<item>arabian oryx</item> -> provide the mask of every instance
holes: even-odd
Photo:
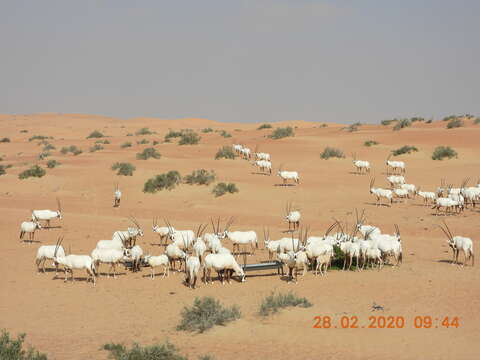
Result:
[[[373,187],[375,182],[375,178],[373,178],[370,182],[369,188],[369,192],[376,197],[376,204],[377,206],[381,204],[381,199],[383,198],[387,200],[390,204],[391,205],[386,204],[390,207],[393,202],[393,193],[392,191],[388,189],[376,188]]]
[[[354,166],[357,174],[362,174],[364,170],[365,172],[365,174],[370,172],[370,163],[367,161],[361,160],[357,160],[356,155],[356,153],[352,153],[353,163]]]
[[[158,218],[154,218],[152,221],[152,231],[157,234],[159,235],[160,241],[160,245],[167,245],[168,238],[170,234],[175,232],[175,229],[172,227],[164,226],[162,227],[158,225]]]
[[[57,197],[57,203],[58,209],[57,211],[47,210],[33,210],[32,213],[32,221],[36,222],[41,220],[46,221],[46,227],[43,228],[50,228],[50,221],[55,218],[62,220],[62,213],[60,200]]]
[[[294,243],[293,232],[291,239],[294,250],[286,252],[286,264],[289,270],[288,277],[290,281],[294,280],[295,283],[297,283],[298,271],[303,270],[302,275],[303,277],[308,269],[309,264],[308,256],[305,250],[305,245],[308,235],[308,227],[304,235],[302,230],[300,230],[299,237],[296,247],[294,247]]]
[[[466,265],[468,260],[471,258],[472,266],[474,266],[473,241],[469,238],[460,236],[453,236],[448,226],[444,220],[445,229],[440,225],[438,225],[447,237],[447,242],[449,246],[453,251],[453,255],[452,264],[458,264],[458,257],[461,250],[464,254],[465,258],[462,266]]]
[[[114,203],[113,207],[118,207],[120,206],[120,202],[122,195],[122,193],[119,188],[119,184],[117,183],[115,184],[114,199]]]
[[[392,170],[393,173],[405,173],[405,163],[402,161],[390,161],[392,154],[391,154],[387,157],[386,161],[387,171],[387,175],[389,174],[389,170]]]
[[[257,144],[254,150],[254,155],[256,160],[264,160],[269,162],[271,161],[271,157],[270,154],[257,151],[259,150],[259,146]]]
[[[128,227],[126,231],[115,231],[112,237],[112,241],[117,242],[121,242],[125,248],[130,248],[136,245],[137,236],[143,237],[144,235],[143,231],[140,226],[137,220],[132,216],[130,216],[130,220],[134,225],[134,227]],[[98,245],[97,243],[97,247],[99,247]]]
[[[39,222],[37,221],[26,221],[21,223],[20,230],[20,234],[19,236],[21,242],[26,232],[29,236],[29,242],[33,242],[34,240],[34,235],[36,230],[42,228]]]
[[[283,181],[283,185],[286,185],[288,180],[292,180],[296,183],[299,184],[300,178],[299,180],[299,175],[297,171],[287,171],[283,170],[283,166],[281,164],[277,173],[277,176],[281,177]]]
[[[285,219],[287,220],[289,227],[289,232],[291,229],[292,223],[293,225],[293,231],[294,231],[299,228],[301,216],[300,212],[298,208],[293,209],[292,204],[291,202],[287,202],[285,209]]]
[[[232,216],[227,222],[224,229],[223,233],[218,238],[225,239],[230,239],[233,244],[233,253],[236,253],[237,258],[240,254],[240,245],[244,245],[251,244],[251,251],[250,255],[254,255],[255,249],[256,247],[258,250],[258,244],[257,235],[255,231],[232,231],[234,232],[229,231],[230,226],[235,222]]]

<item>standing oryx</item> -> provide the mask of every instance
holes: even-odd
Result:
[[[357,153],[352,153],[353,163],[356,169],[356,172],[361,175],[364,169],[366,174],[370,172],[370,164],[368,161],[358,160],[357,161],[356,154]]]
[[[258,242],[257,235],[255,231],[236,231],[230,232],[229,229],[232,224],[233,224],[234,220],[232,216],[227,222],[224,229],[223,233],[220,234],[219,238],[224,239],[226,238],[231,240],[233,244],[233,253],[238,257],[240,254],[240,245],[245,245],[250,244],[252,251],[250,255],[254,254],[256,247],[258,250]]]
[[[291,226],[293,223],[293,232],[294,230],[299,228],[301,215],[300,212],[298,208],[294,209],[292,208],[292,204],[291,202],[287,202],[285,209],[285,218],[288,222],[289,227],[289,231],[291,230]]]
[[[373,178],[370,183],[369,188],[370,193],[376,196],[376,206],[380,205],[380,202],[382,198],[386,199],[389,203],[390,201],[390,207],[393,202],[393,193],[392,191],[388,189],[376,188],[373,187],[375,182],[375,178]]]
[[[265,172],[271,175],[272,171],[272,165],[270,161],[264,160],[256,160],[252,162],[252,166],[255,166],[259,168],[260,170],[261,171],[265,173]]]
[[[461,251],[464,253],[465,259],[462,266],[466,265],[467,261],[471,258],[472,266],[474,266],[473,241],[469,238],[460,236],[453,236],[448,226],[444,220],[445,229],[440,225],[438,225],[447,237],[447,244],[451,247],[453,251],[453,255],[452,264],[458,264],[458,260],[459,252]]]
[[[114,199],[114,203],[113,207],[118,207],[120,206],[120,202],[122,194],[122,193],[119,188],[119,184],[117,183],[115,184]]]
[[[21,226],[20,234],[19,238],[21,242],[26,232],[27,233],[29,234],[29,241],[32,242],[34,241],[34,235],[36,230],[42,228],[38,221],[24,221],[26,222],[22,222]]]
[[[386,161],[387,169],[387,176],[389,173],[390,168],[394,174],[398,172],[404,174],[405,172],[405,163],[402,161],[390,161],[392,154],[391,154],[387,157]]]
[[[175,232],[175,228],[166,226],[161,228],[158,224],[158,218],[153,218],[152,223],[152,228],[153,232],[158,234],[160,239],[160,245],[162,245],[162,240],[164,240],[164,244],[166,247],[169,234]]]
[[[299,184],[300,178],[299,180],[299,175],[297,171],[286,171],[282,169],[283,167],[281,164],[277,173],[277,176],[281,177],[283,181],[283,185],[286,185],[288,180],[292,180],[296,183]]]
[[[55,218],[62,220],[62,213],[60,200],[57,197],[57,203],[58,209],[57,211],[47,210],[33,210],[32,213],[32,221],[36,222],[41,220],[46,221],[46,227],[44,228],[50,228],[50,221]]]
[[[126,231],[115,231],[112,237],[112,241],[122,243],[125,248],[130,248],[135,246],[136,242],[137,236],[143,237],[144,235],[143,231],[140,226],[137,220],[132,216],[130,216],[130,220],[136,227],[128,227]],[[98,248],[98,243],[97,246]]]

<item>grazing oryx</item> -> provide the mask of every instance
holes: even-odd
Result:
[[[37,268],[39,274],[40,272],[40,263],[42,266],[43,273],[45,273],[45,263],[47,259],[54,260],[56,250],[58,257],[65,257],[65,253],[64,249],[61,245],[57,247],[57,245],[43,245],[38,248],[36,257],[35,261]],[[55,270],[55,275],[59,274],[58,273],[58,263],[54,262]]]
[[[393,173],[399,172],[400,173],[405,173],[405,168],[406,170],[405,163],[402,161],[390,161],[392,154],[390,154],[387,159],[386,161],[387,169],[387,174],[389,174],[389,170],[391,169]]]
[[[293,225],[293,232],[294,230],[299,228],[301,215],[299,209],[294,209],[292,208],[292,204],[291,202],[287,202],[285,209],[285,219],[287,220],[289,227],[289,232],[291,228],[292,223]]]
[[[295,283],[297,283],[298,273],[299,270],[303,270],[303,277],[308,268],[309,264],[307,253],[305,251],[305,244],[308,234],[308,228],[304,235],[300,230],[299,238],[295,250],[287,252],[286,263],[289,270],[288,276],[290,281],[294,280]],[[294,243],[293,232],[291,239],[292,243],[292,247],[294,247]]]
[[[113,207],[118,207],[120,206],[120,202],[122,194],[119,188],[119,184],[117,182],[116,184],[114,194],[114,203]]]
[[[449,246],[453,251],[453,255],[452,264],[458,264],[458,260],[459,252],[461,251],[464,253],[465,259],[462,266],[466,265],[468,260],[471,258],[472,266],[474,266],[473,241],[469,238],[460,236],[453,236],[448,226],[445,221],[443,221],[445,228],[439,225],[438,225],[447,237],[447,242]]]
[[[300,181],[298,172],[294,171],[288,171],[282,170],[282,166],[280,166],[279,169],[278,173],[277,171],[277,176],[281,177],[283,181],[283,185],[287,185],[286,184],[288,180],[292,180],[296,183],[299,184],[299,180]]]
[[[58,209],[57,211],[47,210],[33,210],[32,213],[32,221],[36,222],[41,220],[46,221],[46,227],[44,228],[50,228],[50,221],[55,218],[62,220],[62,213],[60,201],[57,197],[57,203]]]
[[[258,244],[257,235],[255,231],[238,231],[230,232],[229,229],[232,224],[233,224],[234,220],[232,216],[227,222],[224,229],[223,233],[219,236],[222,240],[226,238],[232,241],[233,245],[233,253],[236,253],[237,258],[240,254],[240,245],[244,245],[251,244],[251,251],[252,251],[250,255],[254,255],[255,249],[256,247],[258,250]]]
[[[376,206],[380,205],[380,200],[383,198],[390,202],[390,207],[393,202],[393,193],[391,190],[379,188],[374,188],[375,178],[373,178],[370,183],[369,190],[371,194],[375,195],[376,199]]]
[[[354,167],[355,165],[356,171],[357,173],[362,174],[362,171],[365,170],[365,173],[369,173],[370,171],[370,164],[368,161],[358,160],[356,158],[356,153],[352,153],[353,161]]]
[[[243,270],[239,265],[235,259],[231,254],[210,254],[205,257],[205,260],[203,266],[203,278],[206,285],[209,279],[211,284],[212,282],[211,273],[212,269],[216,270],[219,275],[224,274],[226,275],[228,283],[230,283],[230,272],[234,271],[236,275],[240,277],[242,282],[246,281],[245,280],[245,274]],[[220,276],[223,285],[224,283],[224,276]]]
[[[36,230],[42,228],[38,221],[26,221],[21,223],[20,230],[20,234],[19,236],[21,242],[26,232],[29,234],[29,241],[32,242],[34,241],[34,235]]]
[[[438,215],[438,213],[442,208],[445,210],[445,214],[446,216],[449,212],[452,213],[459,213],[464,210],[464,205],[463,196],[462,199],[454,200],[449,197],[445,198],[444,197],[440,197],[435,199],[435,203],[432,209],[436,209],[436,215]]]
[[[168,237],[171,233],[175,232],[175,229],[172,227],[160,227],[158,224],[158,220],[159,219],[155,218],[152,221],[152,228],[153,232],[158,234],[160,239],[160,245],[163,245],[161,240],[164,240],[164,245],[167,245],[167,241]]]
[[[65,277],[64,282],[68,281],[67,280],[67,273],[70,272],[72,282],[74,281],[74,277],[73,272],[74,269],[85,269],[89,276],[88,280],[92,279],[94,287],[96,284],[96,271],[93,259],[87,255],[74,255],[70,254],[66,256],[60,254],[59,249],[64,238],[62,237],[58,239],[54,253],[54,263],[56,267],[59,263],[64,266]]]

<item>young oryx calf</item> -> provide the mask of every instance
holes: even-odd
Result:
[[[391,190],[379,188],[375,188],[373,187],[374,185],[375,179],[376,178],[372,179],[370,183],[369,190],[371,194],[376,196],[376,206],[380,205],[380,200],[383,198],[390,202],[390,207],[393,202],[393,193]]]
[[[122,194],[119,188],[119,184],[117,182],[116,185],[114,193],[114,203],[113,207],[118,207],[120,206],[120,202],[122,195]]]
[[[57,211],[47,210],[33,210],[32,213],[32,221],[36,222],[41,220],[46,221],[46,224],[47,228],[50,228],[50,221],[55,218],[62,220],[62,213],[60,201],[57,197],[57,203],[58,209]]]
[[[296,183],[299,184],[299,180],[300,181],[298,172],[294,171],[288,171],[282,170],[282,168],[281,166],[278,172],[277,171],[277,176],[281,177],[283,181],[283,185],[286,185],[288,180],[292,180]]]
[[[402,173],[405,173],[405,169],[406,167],[404,162],[402,161],[390,161],[389,159],[391,158],[392,154],[390,154],[387,159],[386,161],[387,169],[387,173],[388,175],[390,168],[393,172],[394,173],[398,172]]]
[[[443,221],[445,228],[439,225],[439,226],[447,237],[447,244],[451,247],[453,251],[453,255],[452,264],[458,264],[458,257],[461,250],[464,253],[465,259],[462,266],[466,265],[467,261],[471,258],[472,266],[474,266],[473,241],[469,238],[460,236],[453,236],[445,221]]]
[[[155,276],[155,272],[154,268],[162,265],[164,270],[163,277],[169,276],[169,259],[167,255],[163,254],[158,256],[146,255],[144,256],[145,261],[151,269],[151,279],[153,280]]]
[[[42,228],[38,221],[26,221],[21,223],[20,230],[20,234],[19,236],[21,242],[26,232],[29,234],[29,241],[32,242],[34,241],[34,235],[36,230]]]
[[[188,256],[186,260],[186,275],[185,282],[190,288],[195,289],[198,275],[200,268],[200,261],[199,257],[195,256]]]
[[[116,276],[115,268],[118,263],[123,263],[125,254],[126,256],[125,250],[117,249],[100,249],[96,248],[91,252],[91,257],[99,274],[100,263],[110,264],[110,268],[107,277],[109,277],[112,269],[113,269],[113,277],[115,280]]]
[[[90,256],[86,255],[73,255],[61,256],[59,249],[62,242],[64,238],[60,238],[57,242],[54,254],[54,263],[56,267],[59,263],[64,266],[65,276],[64,282],[68,281],[67,280],[67,273],[70,272],[72,282],[74,281],[74,277],[73,272],[74,269],[85,269],[90,278],[87,281],[91,278],[93,282],[93,286],[97,285],[96,284],[96,271],[95,266],[93,260]]]
[[[354,153],[352,154],[353,160],[353,164],[356,169],[356,172],[360,174],[362,174],[362,173],[364,169],[365,173],[369,173],[370,171],[370,164],[368,161],[358,160],[356,158],[356,154]]]
[[[35,261],[37,268],[38,273],[40,273],[40,264],[42,264],[43,273],[45,273],[45,263],[47,259],[54,260],[55,255],[55,251],[57,251],[57,256],[61,257],[65,257],[65,253],[64,249],[61,245],[57,247],[56,245],[43,245],[38,248],[36,257]],[[54,262],[55,270],[55,275],[59,274],[58,273],[58,263]]]
[[[299,209],[294,209],[292,208],[292,204],[288,201],[285,208],[285,218],[288,222],[290,231],[292,223],[293,225],[293,230],[297,229],[299,228],[301,215]]]

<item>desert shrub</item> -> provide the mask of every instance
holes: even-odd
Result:
[[[257,129],[258,130],[268,129],[272,128],[272,125],[267,123],[263,123],[265,124],[261,124]]]
[[[409,154],[413,152],[418,152],[418,149],[414,146],[406,145],[396,150],[392,150],[391,152],[393,156],[398,156],[404,154]]]
[[[295,295],[291,292],[287,293],[273,293],[265,298],[263,300],[260,306],[259,315],[263,316],[267,316],[271,314],[277,313],[280,309],[288,307],[301,307],[305,308],[313,306],[306,298],[301,298]]]
[[[183,133],[179,142],[179,145],[193,145],[198,144],[201,138],[198,134],[192,131],[188,131]]]
[[[46,165],[47,165],[47,168],[55,168],[55,167],[60,165],[61,163],[56,160],[49,160]]]
[[[204,128],[203,130],[202,128],[202,133],[208,133],[213,132],[213,129],[211,128]]]
[[[391,119],[387,120],[382,120],[381,123],[382,125],[387,126],[393,123],[393,122],[397,122],[399,120],[395,119]]]
[[[45,145],[42,150],[44,151],[55,150],[56,148],[55,146],[49,143],[45,144]]]
[[[441,120],[444,121],[449,121],[457,119],[459,117],[456,115],[450,115],[445,117]]]
[[[411,120],[411,122],[422,122],[426,120],[422,117],[413,117],[409,120]]]
[[[68,147],[62,147],[61,151],[59,151],[63,154],[68,154],[69,152],[76,156],[82,153],[82,150],[76,146],[74,145],[72,145]]]
[[[111,169],[114,171],[118,170],[116,175],[131,176],[132,176],[134,171],[136,170],[136,167],[133,165],[129,163],[124,163],[117,162],[112,165]]]
[[[364,146],[370,147],[374,145],[378,145],[379,143],[377,141],[371,140],[366,141],[364,142]]]
[[[94,138],[101,138],[105,137],[105,135],[99,131],[98,130],[94,130],[94,131],[90,133],[87,137],[87,139]]]
[[[155,139],[152,143],[153,147],[154,146],[159,144],[159,141],[156,140]]]
[[[173,138],[181,137],[183,135],[183,131],[179,131],[169,130],[169,131],[165,136],[164,138],[165,142],[170,142],[170,139]]]
[[[0,359],[9,360],[47,360],[47,355],[40,353],[32,347],[29,347],[28,350],[23,349],[23,344],[25,340],[26,334],[19,334],[16,339],[10,338],[10,334],[4,329],[2,329],[0,337]]]
[[[324,124],[326,123],[319,125],[319,128],[324,128],[328,127],[328,124]]]
[[[92,148],[91,146],[89,150],[91,152],[95,152],[101,150],[105,149],[104,148],[103,146],[99,144],[95,144]]]
[[[112,343],[104,345],[102,348],[110,353],[109,357],[115,360],[188,360],[187,357],[178,354],[178,350],[175,346],[168,342],[160,345],[142,346],[136,343],[129,349],[122,344],[116,344]]]
[[[216,175],[214,171],[210,171],[210,172],[204,169],[198,169],[200,170],[195,170],[190,174],[185,176],[184,179],[185,183],[192,185],[194,184],[201,185],[208,185],[216,180]]]
[[[403,128],[411,126],[412,123],[410,119],[400,119],[402,120],[398,120],[398,121],[393,128],[394,131],[397,131],[403,129]]]
[[[331,147],[326,147],[322,153],[320,155],[321,158],[324,159],[328,159],[333,157],[336,158],[345,158],[344,152],[339,149]]]
[[[436,147],[432,155],[432,159],[435,160],[442,160],[445,158],[449,158],[447,159],[453,158],[457,158],[458,156],[457,152],[453,149],[447,146],[439,146],[437,147]]]
[[[52,139],[54,138],[50,136],[37,135],[35,135],[29,138],[29,142],[33,141],[34,140],[43,140]]]
[[[6,167],[4,165],[0,165],[0,176],[6,174]]]
[[[132,145],[132,143],[130,142],[126,142],[124,143],[119,147],[124,148],[131,147]]]
[[[142,141],[137,141],[137,144],[143,145],[144,144],[148,144],[149,142],[149,140],[145,139],[140,140]]]
[[[231,194],[235,193],[239,191],[235,184],[233,183],[227,183],[221,182],[217,184],[216,184],[212,191],[216,198],[217,197],[221,196],[227,193],[231,193]]]
[[[128,133],[125,135],[129,137],[132,136],[134,135],[131,133]]]
[[[52,155],[50,152],[43,152],[39,154],[38,158],[41,160],[42,160]]]
[[[477,124],[475,125],[480,124],[480,117],[478,117],[474,120],[474,124]]]
[[[106,139],[104,140],[97,140],[96,139],[95,144],[110,144],[110,141]]]
[[[28,130],[24,129],[19,132],[21,133],[28,133]]]
[[[224,158],[227,159],[235,159],[235,154],[233,150],[230,146],[224,146],[218,150],[215,156],[216,161],[218,159]]]
[[[145,127],[140,129],[134,134],[139,135],[151,135],[155,133],[151,131],[150,132],[149,128]]]
[[[462,127],[464,126],[464,122],[460,119],[457,118],[457,119],[450,120],[447,125],[447,129],[458,128],[458,127]]]
[[[224,326],[229,322],[233,321],[241,317],[241,313],[238,306],[234,305],[231,307],[225,307],[217,300],[211,297],[205,297],[201,298],[196,298],[192,306],[190,307],[184,307],[181,314],[181,321],[177,328],[179,330],[202,333],[216,325]]]
[[[142,151],[144,152],[138,153],[136,154],[136,158],[140,160],[146,160],[150,158],[159,159],[160,159],[161,155],[155,148],[146,148]]]
[[[359,126],[358,124],[360,123],[355,123],[357,124],[352,124],[347,127],[342,128],[342,130],[344,130],[348,132],[354,132],[359,130]]]
[[[0,138],[0,143],[7,143],[11,142],[10,138],[5,137],[1,139]]]
[[[221,130],[220,133],[221,136],[225,138],[233,137],[232,136],[232,135],[226,131],[225,130]]]
[[[148,179],[144,186],[143,192],[151,193],[155,193],[160,190],[165,190],[163,189],[171,190],[177,186],[181,181],[181,176],[179,172],[172,170],[167,173],[161,174],[154,177],[150,179]]]
[[[30,168],[26,170],[25,170],[18,175],[19,179],[23,179],[21,180],[31,177],[43,177],[46,173],[46,171],[44,169],[37,165],[35,165]]]
[[[431,119],[428,119],[425,123],[429,124],[433,122],[433,118],[429,118]]]
[[[273,139],[279,139],[287,137],[291,137],[294,136],[294,132],[293,128],[289,126],[289,127],[280,128],[276,128],[269,137]]]

